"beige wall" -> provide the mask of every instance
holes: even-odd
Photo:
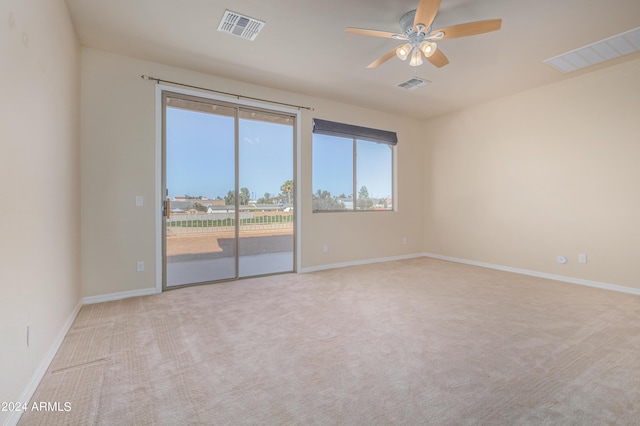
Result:
[[[0,335],[2,340],[0,352],[0,401],[18,401],[76,308],[80,300],[79,208],[79,48],[64,1],[10,0],[0,2],[0,120],[0,177],[3,201],[0,206]],[[0,423],[4,423],[9,413],[0,411]],[[30,326],[30,342],[27,348],[26,328]]]
[[[337,263],[407,255],[420,252],[422,245],[422,191],[420,122],[405,118],[296,94],[279,91],[95,50],[83,48],[81,53],[82,85],[82,254],[83,296],[94,296],[155,288],[155,224],[156,209],[152,201],[155,194],[155,84],[140,78],[142,74],[270,100],[314,107],[314,112],[303,110],[301,124],[301,165],[302,179],[299,183],[302,193],[302,269]],[[316,214],[311,213],[311,128],[314,117],[397,131],[400,142],[397,150],[399,211],[386,213]],[[135,207],[135,195],[145,196],[144,207]],[[145,272],[137,273],[135,266],[138,260],[145,261]],[[329,244],[329,253],[322,253],[323,244]],[[402,237],[407,237],[407,245],[402,245]]]
[[[640,274],[637,263],[640,256],[640,59],[625,63],[431,120],[423,125],[429,137],[424,163],[425,173],[425,251],[441,255],[636,288],[640,288]],[[578,264],[578,253],[588,254],[588,264]],[[569,258],[565,266],[555,262],[559,254]]]

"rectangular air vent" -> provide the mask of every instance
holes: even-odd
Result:
[[[265,25],[265,22],[227,10],[226,10],[217,30],[224,32],[249,40],[253,41]]]
[[[403,88],[409,90],[414,90],[421,87],[426,86],[431,81],[417,77],[414,77],[402,83],[398,84],[398,87]]]
[[[601,62],[629,54],[635,52],[640,51],[640,27],[628,31],[588,45],[545,60],[544,62],[564,73],[575,71]]]

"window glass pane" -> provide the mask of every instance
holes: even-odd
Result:
[[[294,120],[290,117],[285,117],[261,111],[239,110],[239,148],[239,194],[238,251],[240,255],[238,259],[238,272],[240,277],[294,271],[294,203]]]
[[[356,208],[359,210],[392,210],[392,146],[385,144],[358,140],[356,147],[356,174],[356,188],[357,192],[356,197]]]
[[[235,161],[234,144],[234,120],[233,111],[229,114],[230,108],[222,108],[208,113],[166,106],[166,169],[168,196],[172,198],[177,197],[207,197],[213,199],[226,195],[227,191],[234,188]],[[171,106],[178,101],[171,98]]]
[[[239,170],[240,189],[246,188],[246,196],[240,195],[241,205],[247,205],[250,200],[262,204],[275,204],[283,208],[292,207],[294,202],[292,185],[293,179],[293,120],[286,117],[270,116],[265,113],[254,113],[250,111],[240,111],[239,134],[239,157],[241,166]]]
[[[235,110],[206,103],[167,97],[165,113],[165,173],[167,196],[170,200],[170,213],[165,219],[164,243],[165,283],[167,288],[181,285],[233,278],[236,274],[234,255],[235,251],[233,211],[234,206],[225,206],[224,198],[228,191],[234,189],[235,164],[235,141],[234,122]],[[212,214],[212,208],[219,208],[220,212]]]
[[[312,153],[312,160],[313,210],[338,210],[353,209],[352,193],[353,189],[353,141],[349,139],[315,134],[313,138]]]

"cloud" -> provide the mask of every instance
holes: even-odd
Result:
[[[252,145],[256,144],[260,144],[260,138],[251,138],[245,137],[244,140],[247,143]]]

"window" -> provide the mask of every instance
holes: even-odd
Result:
[[[313,211],[373,211],[393,209],[393,163],[394,147],[397,142],[396,133],[315,119],[312,152],[313,159],[312,169]]]

